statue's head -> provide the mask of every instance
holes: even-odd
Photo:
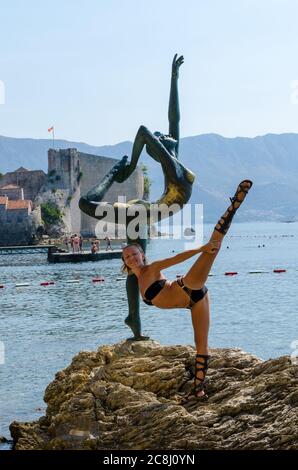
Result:
[[[173,150],[174,150],[177,144],[177,140],[174,139],[171,135],[167,134],[162,134],[161,132],[157,131],[155,131],[154,134],[155,137],[165,146],[167,150],[171,152]]]
[[[121,269],[123,273],[132,274],[135,267],[139,268],[145,265],[149,262],[148,261],[142,248],[140,244],[135,242],[129,244],[122,249],[122,258],[123,264]]]
[[[158,138],[162,136],[164,134],[160,133],[162,132],[156,131],[153,133],[154,136]]]

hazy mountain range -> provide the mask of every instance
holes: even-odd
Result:
[[[298,134],[289,133],[285,134],[269,134],[252,138],[239,137],[235,138],[226,138],[216,134],[208,134],[182,138],[180,144],[180,160],[197,175],[191,199],[191,203],[204,203],[204,220],[208,222],[216,222],[218,218],[225,209],[239,182],[246,178],[253,180],[254,185],[245,203],[237,215],[237,221],[254,220],[262,220],[281,221],[298,220],[298,187],[297,183],[298,169]],[[0,172],[12,171],[21,166],[31,169],[42,169],[47,172],[47,149],[53,145],[51,139],[39,139],[15,138],[0,136]],[[81,142],[72,142],[58,139],[55,143],[55,148],[63,148],[74,147],[81,151],[102,156],[120,158],[131,153],[132,143],[127,141],[115,145],[95,147]],[[151,195],[150,200],[154,200],[161,195],[163,188],[163,176],[160,165],[145,154],[139,160],[147,165],[149,176],[152,180]]]

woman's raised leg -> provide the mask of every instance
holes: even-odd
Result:
[[[230,226],[233,218],[237,210],[245,198],[248,191],[252,185],[252,181],[246,180],[240,183],[233,198],[231,198],[232,203],[227,210],[219,220],[215,227],[210,239],[210,241],[222,241]],[[190,269],[183,278],[183,282],[185,286],[191,289],[200,289],[204,286],[219,250],[213,254],[206,253],[202,253]]]

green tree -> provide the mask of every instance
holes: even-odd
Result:
[[[55,204],[51,202],[41,203],[41,213],[42,219],[45,225],[45,228],[48,229],[53,225],[55,225],[61,223],[62,221],[63,214]]]

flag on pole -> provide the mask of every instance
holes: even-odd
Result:
[[[53,146],[54,149],[55,147],[55,139],[54,126],[50,126],[52,127],[48,128],[48,132],[52,132]]]

